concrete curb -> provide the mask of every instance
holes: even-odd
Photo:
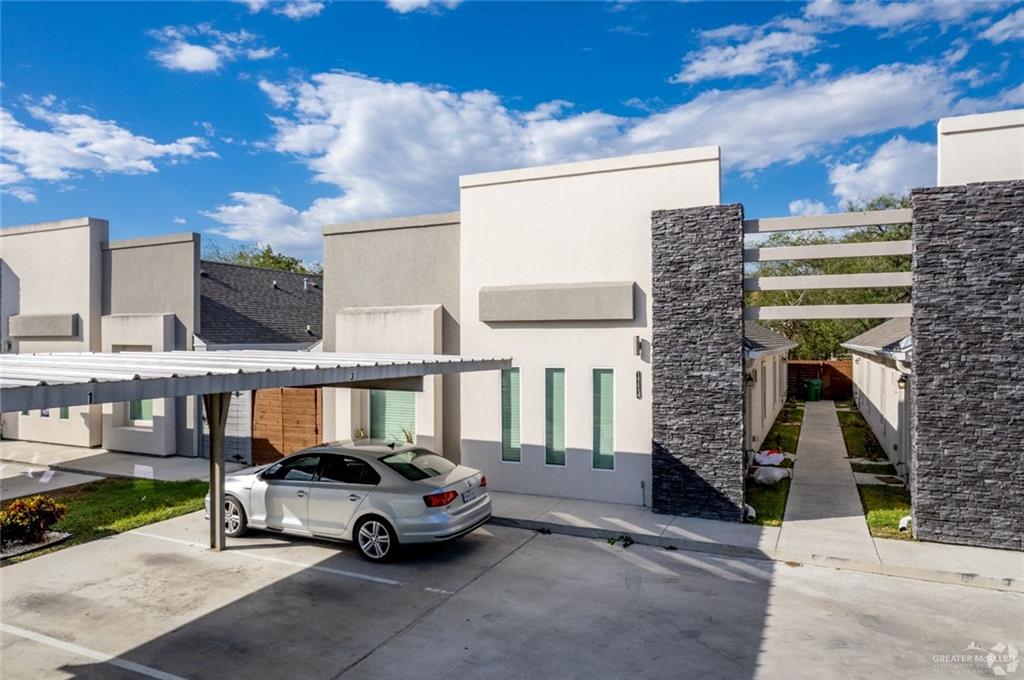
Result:
[[[863,563],[832,556],[812,554],[793,555],[766,551],[757,548],[644,534],[632,534],[625,531],[610,530],[593,527],[580,527],[541,521],[493,516],[489,523],[496,525],[592,539],[616,539],[626,535],[638,544],[725,556],[781,562],[791,566],[812,566],[938,583],[964,586],[1008,592],[1024,593],[1024,581],[1013,577],[1000,578],[969,573],[937,570],[886,564]]]

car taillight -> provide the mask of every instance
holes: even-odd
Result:
[[[479,484],[480,487],[486,487],[487,485],[487,479],[485,475],[481,475],[481,478]]]
[[[447,505],[454,501],[458,494],[456,491],[450,490],[424,496],[423,499],[428,507],[442,507]]]

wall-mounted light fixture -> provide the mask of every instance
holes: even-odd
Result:
[[[756,374],[757,373],[753,372],[746,373],[744,378],[746,383],[756,383]]]
[[[642,341],[641,337],[637,335],[638,336],[634,336],[633,343],[634,354],[637,356],[641,356],[642,352]]]
[[[905,374],[901,374],[897,381],[897,384],[900,389],[906,389],[908,382],[907,376]]]

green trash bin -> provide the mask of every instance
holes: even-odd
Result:
[[[806,381],[805,394],[806,401],[817,401],[821,399],[822,384],[822,380],[818,379],[810,379]]]

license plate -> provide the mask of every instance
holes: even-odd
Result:
[[[476,492],[474,489],[470,489],[462,494],[462,498],[464,503],[468,503],[476,498]]]

